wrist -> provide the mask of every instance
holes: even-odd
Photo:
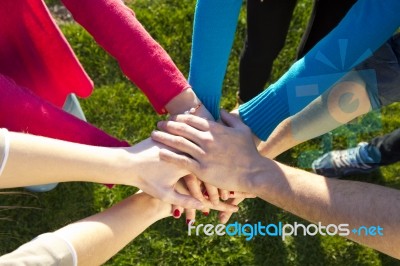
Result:
[[[243,120],[240,115],[239,109],[233,109],[230,113],[230,114],[235,116],[236,117],[241,120],[242,123],[244,123]],[[256,146],[258,146],[261,142],[261,141],[254,133],[252,134],[253,140]]]
[[[175,97],[169,102],[167,104],[165,107],[170,114],[173,115],[181,114],[185,112],[185,111],[189,111],[192,108],[196,108],[201,102],[197,97],[192,88],[188,88],[184,90],[181,93]]]
[[[154,219],[154,222],[160,220],[169,216],[171,216],[171,211],[172,207],[171,204],[162,201],[149,195],[146,193],[142,192],[138,192],[138,193],[132,196],[133,197],[139,199],[144,204],[142,210],[143,208],[143,212],[153,219]]]
[[[96,170],[99,174],[97,180],[95,180],[96,183],[113,184],[118,184],[134,186],[136,185],[135,182],[137,180],[136,173],[135,169],[136,161],[134,157],[129,155],[129,152],[127,152],[126,148],[101,148],[106,150],[102,153],[104,154],[104,162],[101,169]]]
[[[257,196],[261,196],[262,194],[265,190],[266,185],[268,176],[268,172],[269,174],[273,168],[271,167],[273,162],[272,160],[259,156],[255,161],[255,162],[251,168],[250,166],[250,173],[246,176],[245,181],[243,186],[245,190],[245,192],[251,193]]]

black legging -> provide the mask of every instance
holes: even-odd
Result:
[[[377,147],[380,152],[381,156],[381,159],[379,165],[386,165],[394,163],[400,161],[400,129],[398,129],[388,134],[372,139],[369,143],[371,150],[372,148],[371,146]]]
[[[273,62],[276,58],[284,45],[295,5],[297,0],[247,0],[247,34],[245,44],[240,58],[239,75],[239,98],[245,102],[249,100],[263,91],[265,84],[270,77]],[[298,58],[302,57],[320,40],[336,26],[355,2],[357,0],[315,0],[309,23],[298,50]]]

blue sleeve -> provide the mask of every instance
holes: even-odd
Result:
[[[242,0],[197,0],[194,22],[192,46],[192,51],[189,75],[189,82],[196,94],[203,103],[207,109],[211,112],[215,119],[219,119],[219,112],[222,87],[228,61],[234,38],[239,14],[242,3]]]
[[[388,39],[400,25],[400,0],[390,0],[380,1],[374,0],[359,0],[351,9],[338,26],[323,39],[301,59],[294,64],[279,80],[255,98],[239,108],[240,115],[242,119],[260,139],[266,140],[278,124],[285,119],[301,110],[330,87],[354,67],[366,59]]]

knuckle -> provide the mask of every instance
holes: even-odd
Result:
[[[180,136],[176,136],[173,140],[173,142],[177,147],[181,147],[184,146],[185,140],[184,138]]]
[[[178,125],[177,123],[175,127],[177,131],[184,131],[186,128],[186,124],[179,123]]]
[[[210,136],[206,136],[203,140],[203,145],[207,148],[211,148],[213,144],[213,138]]]

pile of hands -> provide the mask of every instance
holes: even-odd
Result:
[[[205,107],[201,106],[196,112],[170,116],[167,121],[161,121],[157,123],[158,130],[154,130],[149,138],[132,147],[126,149],[137,160],[141,160],[139,164],[140,169],[135,168],[136,175],[135,182],[130,184],[140,188],[144,192],[172,206],[170,215],[178,219],[185,213],[187,223],[194,220],[196,215],[196,210],[200,210],[207,217],[212,209],[219,211],[218,218],[221,223],[226,223],[234,212],[239,211],[238,204],[246,198],[251,198],[255,197],[248,188],[249,179],[251,175],[251,169],[256,166],[251,163],[254,156],[260,156],[257,150],[254,137],[249,128],[241,122],[237,111],[227,112],[221,109],[221,121],[215,121]]]

